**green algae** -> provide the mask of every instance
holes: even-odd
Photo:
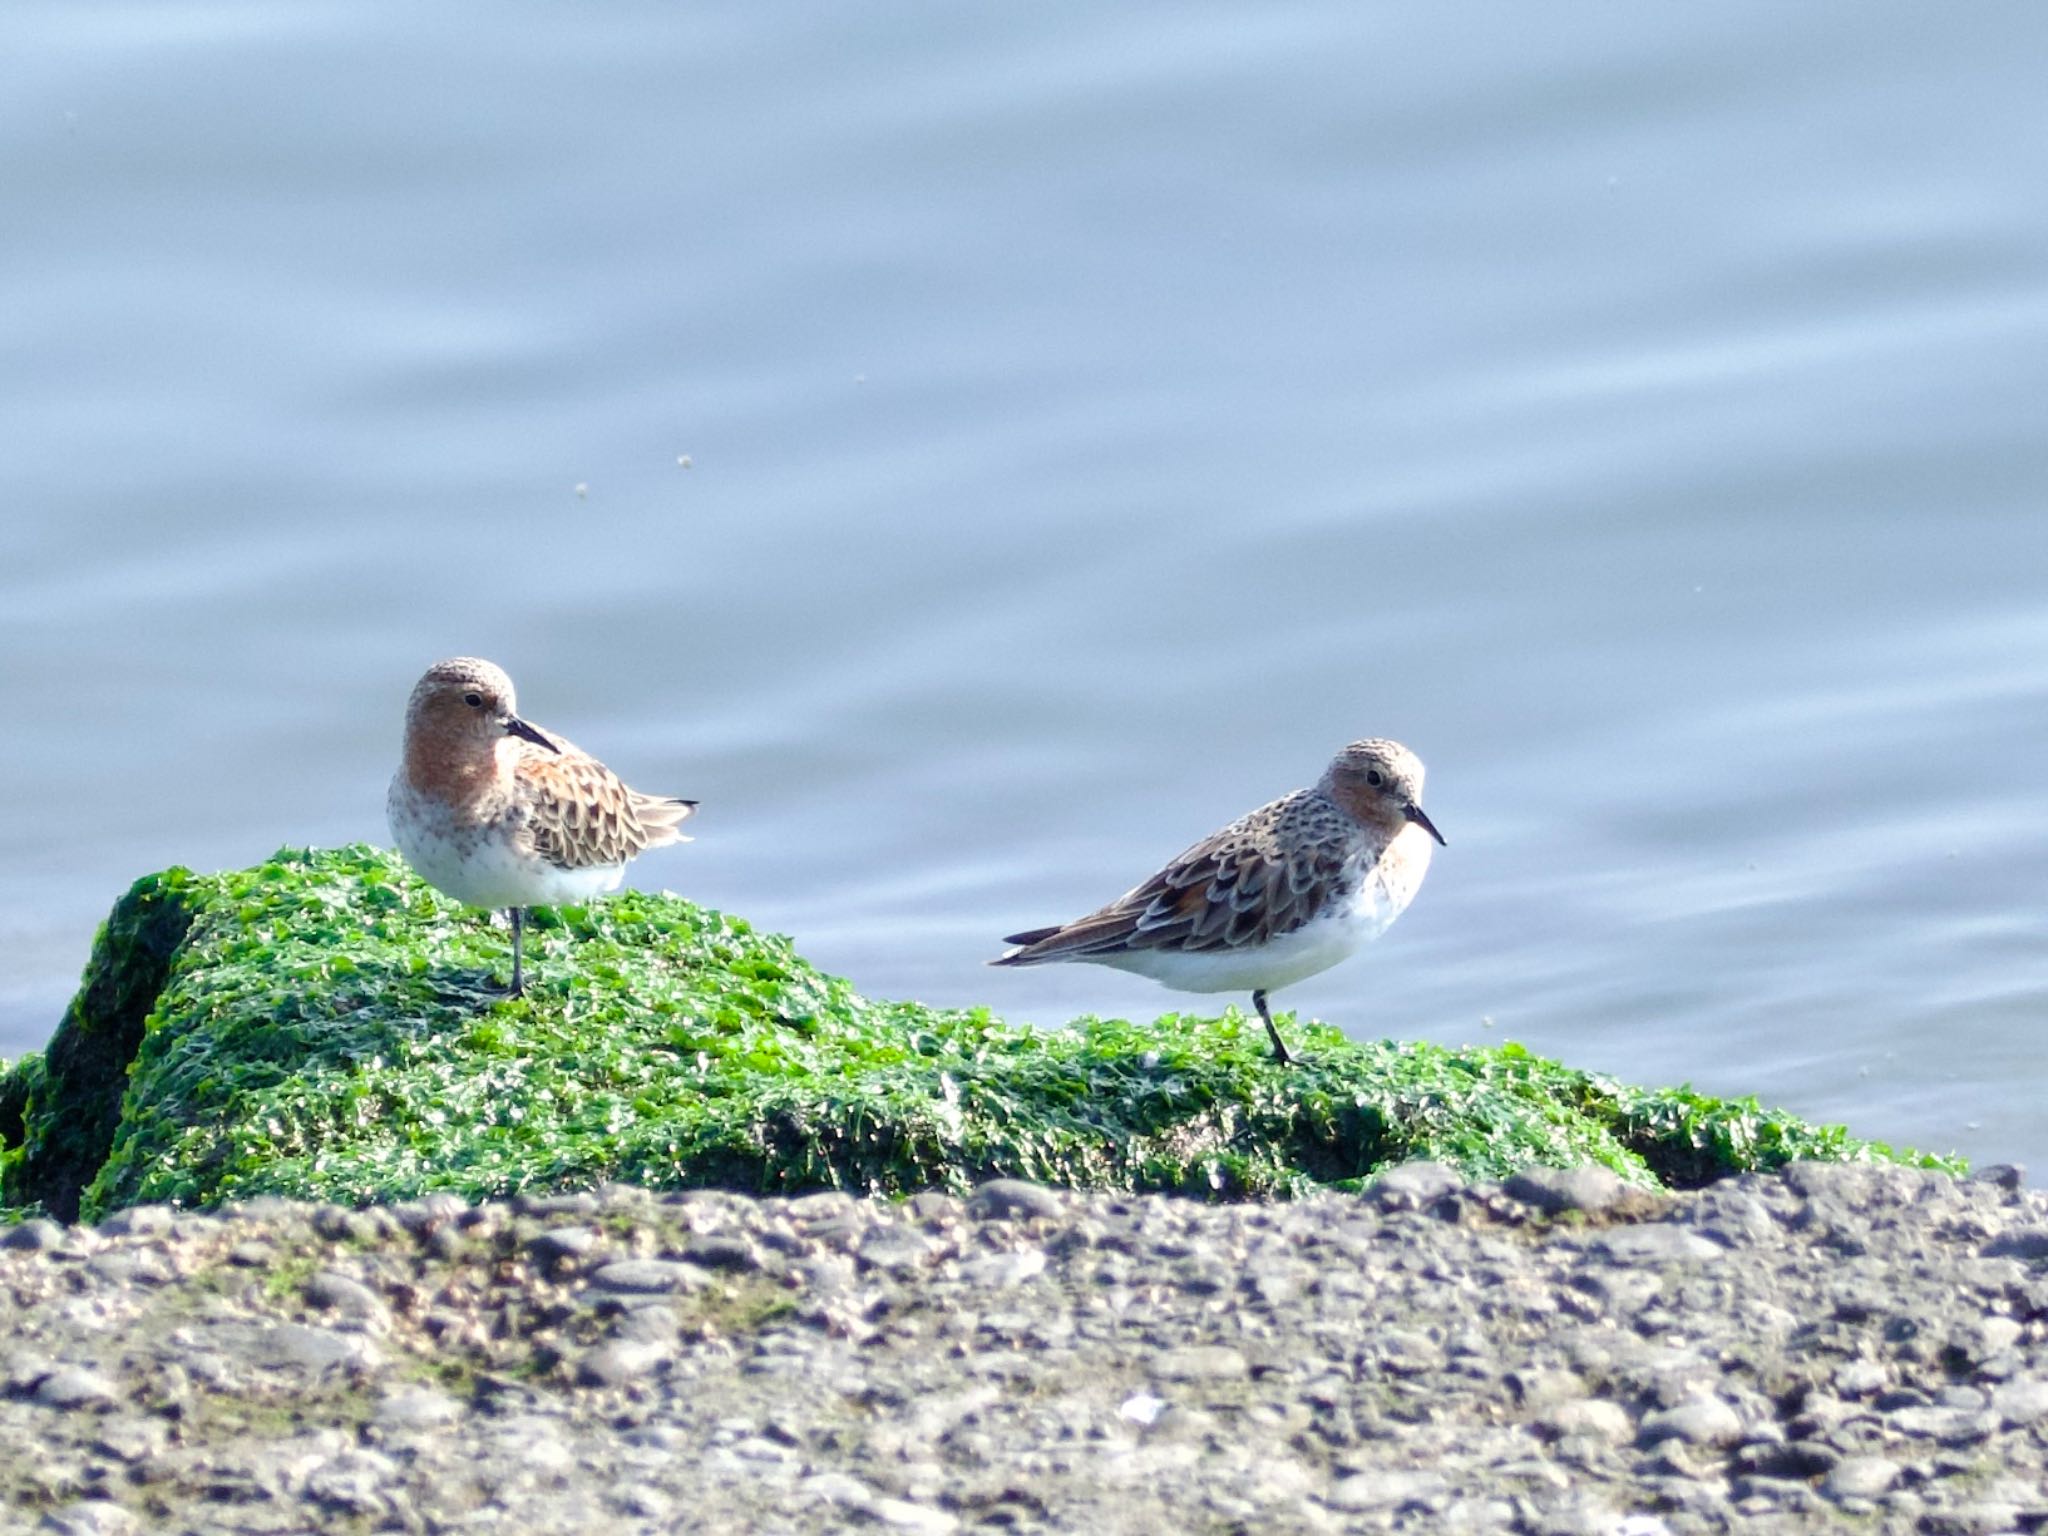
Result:
[[[393,855],[359,845],[332,851],[285,850],[260,868],[203,877],[175,869],[138,882],[103,927],[80,992],[44,1056],[13,1068],[0,1085],[0,1203],[96,1216],[142,1200],[204,1205],[264,1193],[355,1202],[450,1190],[472,1198],[617,1181],[758,1191],[963,1189],[997,1174],[1072,1186],[1175,1190],[1215,1198],[1291,1195],[1322,1185],[1352,1186],[1388,1163],[1431,1156],[1487,1178],[1533,1164],[1602,1163],[1639,1185],[1688,1185],[1797,1158],[1896,1158],[1892,1149],[1740,1101],[1628,1086],[1505,1046],[1477,1049],[1349,1040],[1325,1025],[1289,1025],[1307,1064],[1277,1067],[1255,1017],[1169,1015],[1144,1023],[1090,1017],[1055,1032],[1008,1025],[989,1013],[871,1000],[803,962],[786,939],[674,897],[631,892],[585,907],[535,910],[528,934],[529,994],[506,998],[507,935],[423,885]]]

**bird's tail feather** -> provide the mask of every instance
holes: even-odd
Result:
[[[635,806],[635,810],[642,825],[650,835],[650,847],[694,840],[679,830],[680,824],[693,815],[698,805],[698,801],[677,797],[640,796]]]
[[[1025,953],[1030,947],[1059,933],[1062,925],[1028,930],[1006,936],[1003,942],[1015,946],[1004,954],[989,961],[990,965],[1008,965],[1031,964],[1037,957],[1027,957]]]

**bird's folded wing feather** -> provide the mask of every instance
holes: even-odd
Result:
[[[1025,947],[1019,959],[1060,959],[1128,949],[1166,949],[1201,952],[1232,949],[1291,933],[1318,915],[1345,884],[1345,861],[1339,846],[1318,840],[1294,841],[1274,836],[1277,826],[1294,808],[1285,800],[1255,812],[1183,852],[1157,874],[1119,899]]]
[[[565,744],[560,755],[532,749],[521,765],[521,776],[528,790],[528,825],[537,853],[562,868],[573,869],[620,864],[648,848],[688,840],[678,828],[696,807],[693,801],[649,796],[633,790],[599,761]]]

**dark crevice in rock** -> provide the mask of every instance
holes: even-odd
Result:
[[[30,1073],[40,1068],[40,1057],[31,1055],[14,1063],[4,1072],[0,1072],[0,1152],[24,1145],[26,1138],[26,1111],[30,1089]]]
[[[82,1195],[107,1159],[118,1124],[130,1066],[176,953],[191,926],[192,916],[174,873],[143,879],[117,902],[97,940],[80,991],[53,1035],[21,1114],[22,1158],[9,1170],[0,1199],[11,1205],[37,1205],[61,1221],[77,1220]]]

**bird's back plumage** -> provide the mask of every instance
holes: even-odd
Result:
[[[633,789],[601,762],[562,739],[546,732],[559,751],[525,743],[515,768],[515,796],[523,810],[535,854],[563,869],[620,865],[648,849],[690,840],[680,829],[697,805],[693,800],[649,795]]]
[[[1006,942],[1017,946],[993,963],[1007,965],[1103,958],[1128,951],[1157,950],[1204,953],[1266,943],[1298,930],[1354,894],[1367,873],[1342,812],[1312,787],[1267,804],[1183,851],[1152,877],[1105,906],[1072,922],[1013,935]]]

